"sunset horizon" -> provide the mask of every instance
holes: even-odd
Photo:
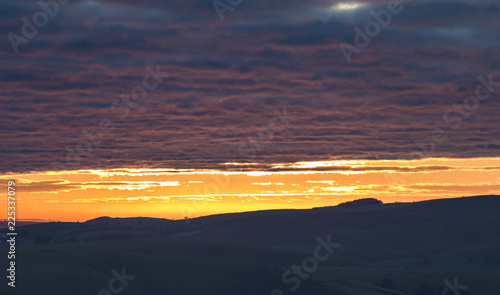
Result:
[[[19,200],[23,204],[18,213],[18,218],[66,221],[84,221],[102,216],[119,217],[142,216],[173,219],[191,218],[216,214],[275,209],[309,209],[314,207],[333,206],[348,201],[365,198],[376,198],[385,203],[407,202],[468,196],[496,194],[500,187],[500,158],[471,158],[467,159],[428,158],[417,160],[336,160],[270,164],[246,163],[224,163],[217,169],[183,169],[139,168],[88,169],[64,171],[32,171],[28,173],[6,173],[0,177],[6,181],[13,180],[17,182],[18,191],[23,193]]]

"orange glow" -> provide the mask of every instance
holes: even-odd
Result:
[[[307,208],[335,205],[349,200],[372,197],[388,202],[407,202],[439,198],[446,198],[486,194],[498,194],[500,190],[500,158],[448,159],[444,157],[411,161],[399,160],[346,160],[288,163],[276,163],[268,170],[255,170],[237,163],[228,163],[221,165],[221,169],[205,170],[183,169],[162,169],[132,168],[93,170],[31,172],[18,174],[8,173],[0,175],[3,189],[7,192],[6,185],[7,180],[16,180],[18,219],[39,219],[69,221],[83,221],[101,216],[121,217],[144,216],[179,219],[186,216],[193,217],[220,213],[250,211],[266,209]],[[227,170],[227,166],[240,167],[247,170]],[[6,198],[2,198],[0,205],[6,210]]]

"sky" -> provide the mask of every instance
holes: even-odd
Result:
[[[190,218],[213,214],[239,212],[267,209],[303,209],[333,205],[361,198],[377,198],[385,203],[422,201],[432,199],[491,194],[500,191],[500,158],[449,159],[428,158],[420,160],[352,160],[282,163],[278,163],[271,166],[235,169],[234,163],[227,163],[218,169],[117,168],[113,169],[32,172],[19,174],[11,173],[0,176],[1,181],[15,180],[18,194],[22,196],[19,209],[25,219],[36,219],[70,221],[83,221],[102,216],[124,217],[139,216],[149,216],[174,219]]]
[[[104,215],[119,216],[149,216],[170,218],[263,209],[300,208],[337,204],[342,201],[374,196],[388,202],[499,193],[500,119],[498,115],[500,84],[500,1],[409,1],[338,1],[334,0],[290,1],[235,0],[131,1],[44,0],[38,1],[5,0],[0,2],[0,125],[3,135],[0,145],[0,177],[3,189],[7,180],[17,180],[20,217],[56,220],[83,220]],[[213,177],[230,175],[230,183],[223,188]],[[204,205],[193,209],[192,200],[205,200]],[[218,187],[219,192],[204,192],[205,186]]]

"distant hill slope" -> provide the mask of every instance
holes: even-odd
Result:
[[[403,294],[419,295],[425,283],[437,291],[428,295],[437,295],[445,280],[453,281],[455,277],[469,288],[462,295],[474,294],[497,295],[500,290],[500,196],[493,195],[395,204],[368,204],[364,206],[343,206],[316,208],[308,210],[272,210],[207,216],[186,221],[149,218],[99,218],[82,223],[47,223],[19,227],[19,242],[23,249],[19,260],[24,270],[21,275],[38,287],[53,282],[51,275],[64,277],[67,284],[60,289],[73,294],[87,294],[107,281],[110,268],[129,267],[139,275],[135,285],[122,294],[161,294],[165,293],[186,294],[268,294],[276,284],[282,287],[281,275],[287,268],[312,254],[317,244],[316,238],[331,236],[332,241],[342,244],[336,254],[324,262],[296,294]],[[90,282],[87,287],[71,292],[67,291],[77,283],[72,276],[85,276]],[[385,277],[393,281],[395,293],[381,287],[381,282]],[[47,292],[38,290],[36,294],[59,294],[47,285]],[[212,280],[202,280],[202,273],[211,274]],[[24,294],[32,294],[36,290],[26,287]],[[256,284],[254,293],[249,283]],[[193,288],[197,283],[202,289]],[[218,282],[218,278],[229,283]]]

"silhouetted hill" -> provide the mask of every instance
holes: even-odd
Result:
[[[360,199],[342,203],[334,207],[338,207],[342,208],[344,207],[353,208],[358,208],[371,205],[378,205],[383,204],[383,202],[379,200],[372,198],[368,198],[364,199]]]
[[[85,222],[86,224],[99,225],[122,225],[129,224],[127,225],[145,224],[149,224],[166,222],[172,220],[159,218],[141,217],[119,218],[101,217],[97,217],[99,218],[92,219]]]
[[[20,226],[36,224],[41,223],[46,223],[50,222],[50,221],[39,219],[18,219],[20,220],[16,220],[16,226]],[[7,228],[8,226],[8,221],[6,220],[0,220],[0,229]]]
[[[274,288],[283,288],[288,294],[290,285],[282,282],[281,275],[290,267],[313,255],[318,239],[329,237],[342,246],[309,277],[294,294],[421,294],[421,288],[438,288],[457,277],[460,284],[465,284],[471,294],[497,294],[500,289],[500,215],[500,196],[491,196],[435,200],[409,203],[380,204],[372,199],[356,204],[300,210],[273,210],[215,215],[191,219],[187,221],[149,218],[116,218],[102,217],[82,223],[53,223],[29,225],[19,228],[19,244],[23,245],[19,260],[25,270],[22,274],[34,287],[23,287],[24,294],[62,294],[50,287],[61,276],[68,280],[65,292],[73,294],[95,294],[104,285],[111,269],[125,266],[137,275],[137,280],[123,294],[161,294],[165,293],[186,294],[269,294]],[[87,276],[89,281],[87,287],[71,291],[76,282],[72,277]],[[393,282],[393,291],[382,288],[382,279]],[[212,279],[203,279],[208,274]]]

